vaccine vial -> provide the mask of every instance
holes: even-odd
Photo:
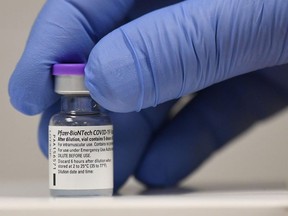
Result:
[[[109,117],[101,111],[100,107],[91,97],[84,84],[84,64],[54,64],[52,73],[55,77],[55,92],[61,95],[61,111],[51,118],[49,126],[49,183],[50,191],[52,196],[111,196],[113,192],[113,127]]]

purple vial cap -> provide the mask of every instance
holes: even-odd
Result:
[[[84,73],[85,64],[75,63],[77,64],[68,63],[70,64],[54,64],[53,67],[52,74],[56,76],[74,75],[84,75],[85,71]]]

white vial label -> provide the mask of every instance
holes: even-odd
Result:
[[[49,183],[50,189],[78,190],[101,189],[109,189],[113,188],[113,129],[112,125],[107,125],[103,126],[49,126]]]

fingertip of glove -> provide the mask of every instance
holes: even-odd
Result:
[[[103,87],[98,88],[100,84],[96,86],[95,86],[94,82],[92,82],[86,79],[85,83],[87,88],[89,89],[91,97],[99,104],[105,109],[114,112],[121,113],[125,113],[135,111],[129,104],[124,102],[124,103],[118,100],[115,100],[116,97],[117,99],[117,93],[115,92],[110,92],[108,96],[107,92],[109,87],[105,86],[104,88],[106,89],[103,89]],[[104,90],[104,94],[103,92]]]
[[[24,114],[29,115],[34,115],[39,113],[38,107],[37,107],[31,103],[30,104],[26,98],[25,100],[25,94],[22,87],[23,87],[23,84],[19,79],[17,67],[10,78],[8,85],[8,92],[10,99],[10,103],[15,109]]]
[[[17,98],[13,92],[11,95],[10,93],[10,102],[13,107],[20,112],[26,115],[30,115],[30,116],[38,114],[41,112],[41,109],[36,105],[32,103],[30,103],[26,100],[25,99],[20,97],[19,93]]]
[[[10,102],[13,107],[20,112],[26,115],[32,116],[35,115],[42,113],[49,105],[48,103],[48,105],[42,101],[39,102],[38,100],[33,97],[32,98],[28,96],[25,95],[28,93],[23,91],[19,92],[18,89],[13,90],[15,91],[9,92],[10,98]],[[50,101],[56,101],[56,99],[54,98]],[[49,101],[47,96],[47,100],[49,103],[50,99]],[[57,100],[59,96],[56,96]],[[35,101],[36,99],[36,103]]]
[[[85,70],[86,76],[86,85],[89,90],[92,97],[105,108],[111,111],[118,112],[130,112],[139,110],[139,96],[141,93],[139,86],[135,63],[132,54],[127,46],[120,30],[119,29],[114,31],[102,39],[94,48],[90,54]]]
[[[141,165],[141,169],[138,169],[135,174],[136,179],[138,180],[149,187],[153,188],[158,187],[170,187],[175,185],[178,183],[179,179],[175,177],[169,175],[169,171],[164,167],[161,168],[161,169],[152,162],[153,163],[150,163],[146,161],[147,162],[142,163]]]
[[[33,102],[34,99],[35,101],[35,98],[30,95],[21,88],[19,87],[14,87],[13,84],[12,85],[10,81],[9,86],[9,90],[10,102],[13,107],[20,112],[26,115],[31,115],[29,116],[36,115],[42,112],[45,108],[44,109],[45,104],[40,104],[42,103],[37,104]],[[31,102],[31,98],[33,98],[33,99]]]
[[[135,175],[136,179],[138,180],[149,187],[170,187],[176,185],[179,181],[180,180],[177,176],[173,174],[171,167],[174,164],[170,164],[169,161],[165,160],[165,157],[163,156],[161,151],[155,149],[155,148],[151,148],[152,150],[148,151],[136,170]],[[152,143],[153,147],[155,147],[154,143]]]

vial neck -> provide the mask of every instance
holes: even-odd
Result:
[[[100,112],[99,107],[99,105],[88,95],[65,95],[61,97],[61,112],[72,114],[78,114],[82,115],[89,114],[95,114]]]

